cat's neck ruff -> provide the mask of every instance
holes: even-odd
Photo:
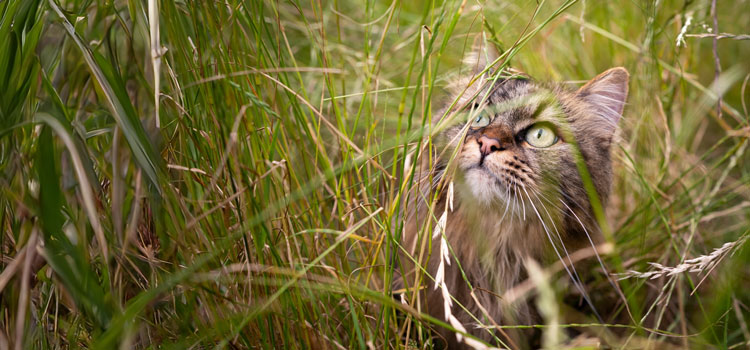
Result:
[[[523,274],[525,259],[540,260],[546,241],[545,227],[553,228],[549,223],[542,223],[536,213],[544,208],[535,207],[528,202],[519,198],[490,206],[476,202],[467,191],[457,195],[457,205],[453,212],[449,212],[446,232],[446,236],[456,255],[467,268],[475,267],[481,270],[487,285],[482,287],[489,288],[495,292],[502,293],[515,285]]]

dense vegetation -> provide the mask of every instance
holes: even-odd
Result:
[[[403,227],[400,216],[412,178],[407,153],[430,141],[433,132],[426,122],[449,101],[444,87],[457,77],[469,74],[460,63],[479,36],[504,48],[502,64],[521,70],[540,80],[563,81],[575,86],[612,66],[624,66],[631,72],[630,93],[615,151],[616,177],[604,231],[609,243],[600,255],[610,272],[617,274],[624,298],[603,312],[605,324],[566,305],[572,293],[567,275],[548,267],[549,282],[533,288],[558,315],[534,326],[548,333],[572,327],[582,334],[574,343],[560,337],[545,337],[547,347],[586,346],[602,341],[616,348],[676,347],[738,349],[750,345],[750,249],[742,247],[750,233],[750,164],[747,153],[750,122],[748,107],[750,3],[702,0],[609,2],[599,1],[305,1],[8,0],[0,3],[0,349],[110,348],[433,348],[429,327],[448,326],[391,297],[389,285]],[[606,296],[616,293],[601,272],[586,284],[590,294]],[[657,320],[655,327],[643,327],[646,319]]]

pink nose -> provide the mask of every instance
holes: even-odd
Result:
[[[481,136],[477,141],[479,145],[481,154],[486,156],[492,152],[505,150],[505,148],[501,146],[499,140],[485,136]]]

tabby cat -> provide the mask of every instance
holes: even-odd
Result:
[[[527,324],[540,321],[528,301],[512,303],[504,301],[500,296],[527,278],[526,263],[529,259],[545,263],[566,259],[576,250],[591,246],[601,240],[587,191],[578,169],[582,158],[601,204],[606,203],[612,180],[610,148],[626,101],[629,73],[620,66],[603,72],[576,91],[559,84],[540,83],[519,75],[494,78],[488,76],[472,85],[458,98],[453,111],[446,109],[433,122],[434,126],[445,125],[446,120],[458,120],[433,139],[435,146],[425,151],[415,176],[419,184],[410,196],[403,242],[410,257],[401,254],[402,273],[395,288],[407,288],[404,299],[414,298],[422,311],[445,321],[444,295],[430,276],[435,277],[441,262],[440,240],[444,237],[450,247],[449,262],[441,268],[447,290],[463,308],[454,302],[451,312],[470,334],[491,343],[497,338],[520,347],[530,347],[524,334],[476,328],[477,319],[486,325]],[[466,347],[466,340],[460,341],[455,333],[442,329],[438,333],[449,349]],[[445,210],[448,216],[442,234],[432,235],[437,219]],[[581,294],[586,295],[574,266],[566,270]],[[483,52],[475,63],[481,70],[494,58]],[[449,186],[453,196],[452,208],[447,209]],[[419,261],[423,269],[414,267],[413,261]],[[408,288],[413,285],[424,286],[418,290]],[[437,201],[432,200],[437,189]]]

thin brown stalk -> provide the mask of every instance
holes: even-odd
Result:
[[[137,229],[139,221],[141,210],[141,200],[143,195],[142,191],[141,178],[141,171],[137,169],[135,177],[135,194],[133,202],[133,206],[131,212],[131,216],[130,221],[126,230],[124,240],[123,238],[122,254],[124,255],[131,240],[135,241],[135,236]]]
[[[720,59],[718,53],[717,46],[718,40],[718,36],[714,36],[712,41],[712,49],[714,60],[715,71],[714,78],[714,84],[718,81],[721,70]],[[718,22],[716,8],[716,4],[717,0],[712,0],[711,5],[711,14],[713,21],[713,33],[718,33]],[[722,117],[722,93],[718,92],[717,107],[716,112],[719,119]]]
[[[25,326],[27,310],[30,294],[31,266],[36,253],[36,247],[37,233],[35,229],[31,234],[27,243],[26,244],[28,253],[24,255],[24,260],[23,271],[21,277],[21,285],[16,316],[16,321],[15,330],[16,334],[14,346],[16,350],[22,350],[24,344]]]

